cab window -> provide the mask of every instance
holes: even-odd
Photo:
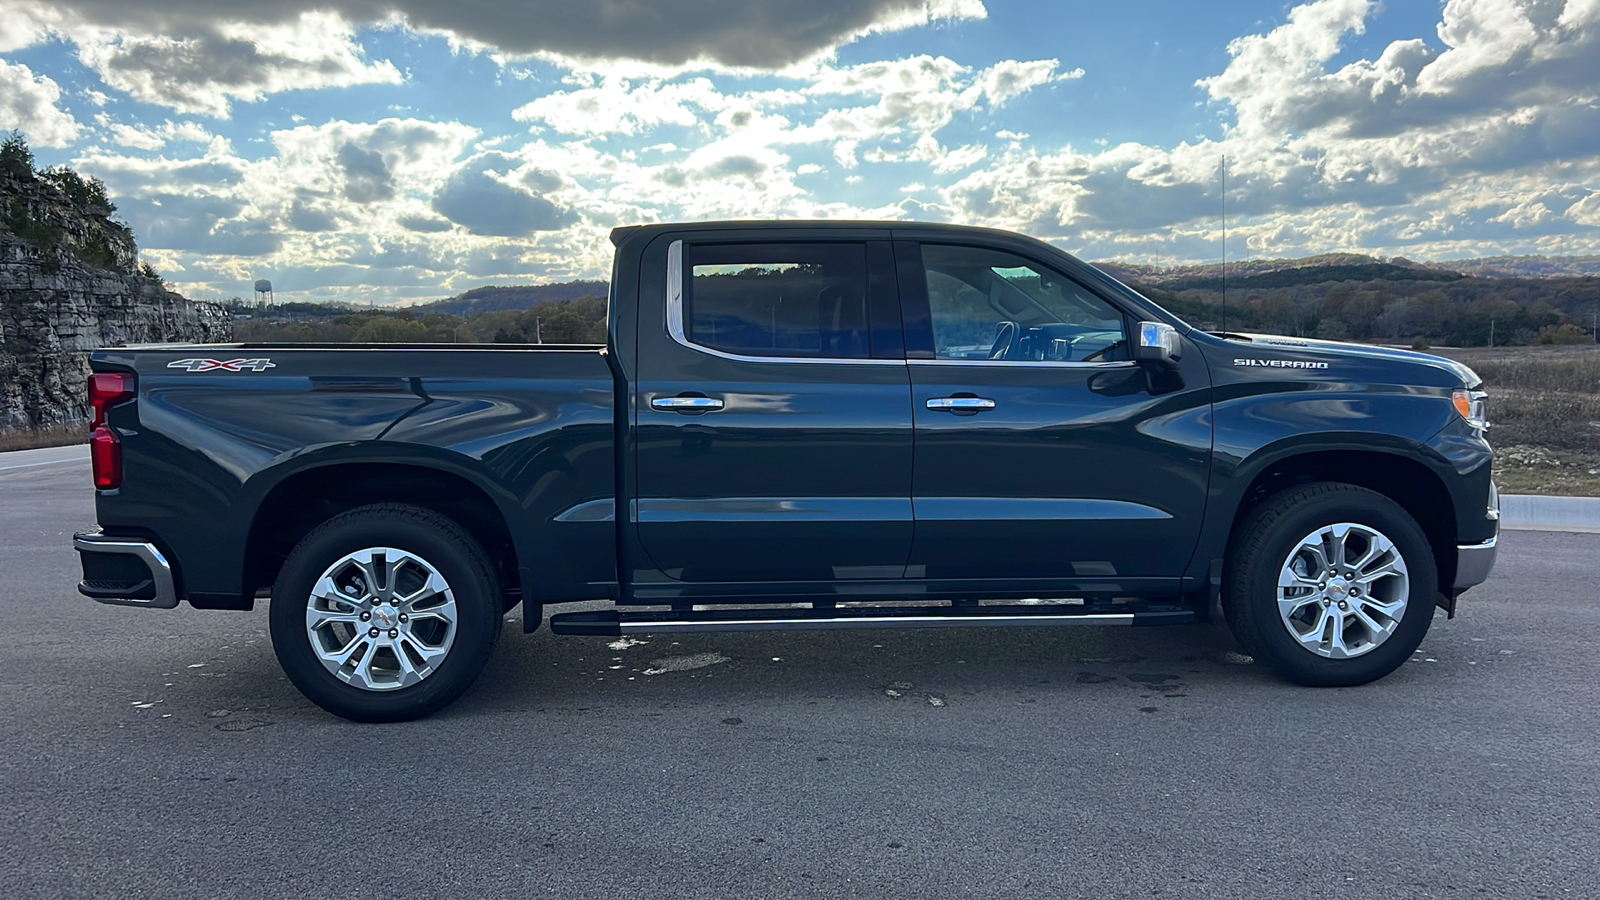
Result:
[[[752,357],[864,359],[870,357],[866,249],[861,243],[691,245],[686,256],[684,336],[693,344],[729,353]]]
[[[921,248],[936,359],[1019,362],[1103,362],[1129,359],[1123,316],[1113,307],[1072,280],[1035,262],[1002,251],[951,245],[923,244]]]

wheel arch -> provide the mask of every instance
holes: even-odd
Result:
[[[1265,500],[1295,486],[1320,481],[1350,484],[1371,490],[1395,502],[1413,518],[1426,535],[1435,559],[1440,585],[1453,585],[1456,565],[1457,523],[1454,501],[1443,477],[1423,460],[1431,452],[1420,445],[1406,449],[1366,446],[1331,449],[1296,448],[1262,459],[1239,494],[1227,519],[1228,529],[1220,556],[1225,556],[1246,517]]]
[[[339,453],[279,474],[259,487],[260,497],[254,508],[245,547],[242,578],[247,597],[271,586],[291,549],[319,524],[347,510],[375,503],[407,503],[435,511],[458,523],[482,546],[497,568],[508,603],[523,596],[526,587],[519,563],[522,556],[501,503],[496,500],[493,489],[458,466],[429,465],[417,462],[364,458],[355,460]]]

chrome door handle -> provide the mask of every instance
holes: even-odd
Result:
[[[658,397],[651,400],[652,408],[665,411],[709,411],[720,410],[724,408],[724,401],[720,399],[700,396],[675,396],[673,397]]]
[[[996,405],[995,401],[991,399],[972,397],[946,397],[926,400],[926,407],[931,410],[948,411],[974,411],[994,409]]]

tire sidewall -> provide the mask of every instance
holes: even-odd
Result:
[[[1321,686],[1346,686],[1372,682],[1392,672],[1408,660],[1425,637],[1434,613],[1438,576],[1432,551],[1424,532],[1403,508],[1379,494],[1357,487],[1305,499],[1277,517],[1254,516],[1245,528],[1247,547],[1252,529],[1271,529],[1259,544],[1258,557],[1244,566],[1243,597],[1234,595],[1234,603],[1249,605],[1248,616],[1243,616],[1241,641],[1251,652],[1292,682]],[[1282,620],[1277,603],[1278,578],[1285,559],[1304,536],[1333,524],[1344,522],[1359,524],[1375,529],[1392,541],[1405,561],[1409,583],[1407,606],[1396,629],[1382,643],[1362,655],[1346,659],[1329,659],[1304,648],[1290,635]],[[1270,514],[1273,503],[1269,502],[1261,512]]]
[[[397,721],[425,716],[458,698],[478,677],[498,637],[501,604],[491,571],[474,543],[457,529],[439,528],[442,518],[433,524],[391,509],[357,510],[338,516],[307,536],[288,557],[274,585],[268,616],[274,651],[291,682],[313,702],[338,716],[357,721]],[[457,607],[456,631],[449,652],[436,669],[416,685],[389,691],[370,691],[347,684],[328,671],[315,652],[304,624],[313,586],[331,564],[348,553],[372,547],[391,547],[413,553],[433,567],[448,582]]]

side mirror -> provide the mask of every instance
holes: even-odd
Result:
[[[1133,348],[1133,359],[1142,362],[1173,363],[1181,358],[1180,339],[1176,329],[1167,324],[1147,321],[1138,323],[1137,335]]]

